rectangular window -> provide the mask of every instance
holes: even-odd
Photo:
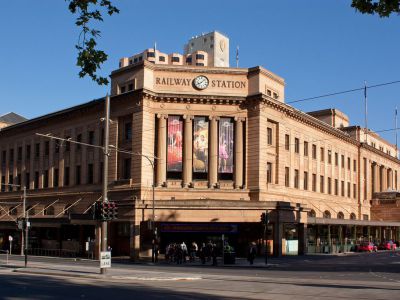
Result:
[[[148,58],[151,57],[155,57],[155,53],[153,52],[147,52],[147,56]]]
[[[64,186],[69,186],[70,184],[70,169],[69,167],[65,167],[64,170]]]
[[[341,167],[344,168],[345,166],[345,159],[344,155],[341,155]]]
[[[5,192],[6,188],[5,181],[5,176],[1,176],[1,192]]]
[[[267,183],[272,183],[272,163],[268,162],[267,165]]]
[[[165,56],[159,56],[159,61],[164,62],[165,62]]]
[[[324,176],[321,175],[320,178],[320,193],[324,193],[324,183],[325,185],[324,180]]]
[[[203,60],[204,59],[204,55],[202,54],[196,54],[196,59],[200,59]]]
[[[87,183],[89,184],[93,184],[94,182],[94,171],[93,164],[88,164],[87,173]]]
[[[328,194],[332,194],[332,182],[330,177],[328,177]]]
[[[26,159],[28,159],[29,160],[31,156],[31,145],[26,145]]]
[[[17,160],[20,161],[22,160],[22,147],[18,147],[17,154]]]
[[[45,143],[45,155],[48,156],[49,155],[49,151],[50,143],[51,142],[47,141]]]
[[[17,188],[17,190],[21,190],[21,186],[22,182],[21,174],[17,174],[17,180],[16,184],[18,185]]]
[[[75,171],[75,183],[76,185],[80,185],[81,183],[81,166],[77,165],[79,166],[76,166]]]
[[[27,172],[25,174],[25,185],[27,189],[30,189],[30,174],[31,173]]]
[[[10,177],[9,178],[8,185],[9,183],[8,188],[8,190],[11,192],[13,190],[13,186],[12,186],[14,183],[14,178],[12,174],[8,176]]]
[[[325,153],[324,150],[325,152],[324,147],[321,147],[320,150],[321,161],[323,162],[325,157],[324,156]]]
[[[298,189],[299,187],[299,171],[300,170],[296,169],[294,171],[294,187]]]
[[[124,158],[123,167],[123,179],[130,179],[131,177],[131,160],[130,158],[126,158],[125,160]]]
[[[129,84],[128,85],[128,91],[132,91],[134,89],[134,85],[131,83]]]
[[[9,159],[10,163],[13,163],[14,161],[14,149],[10,149],[10,155]]]
[[[335,166],[338,166],[338,153],[335,152]]]
[[[289,150],[290,148],[290,137],[287,133],[285,136],[285,150]]]
[[[356,184],[353,184],[353,198],[355,199],[357,196],[357,188]]]
[[[268,145],[272,145],[272,139],[273,141],[272,132],[272,128],[269,128],[268,126],[267,131],[267,143]]]
[[[351,185],[350,182],[347,182],[347,197],[350,198],[351,196],[351,188],[350,190]]]
[[[192,57],[190,56],[186,58],[186,63],[190,63],[188,64],[192,63]]]
[[[316,174],[312,174],[312,191],[315,192],[316,192],[316,183],[317,185],[316,180]]]
[[[220,118],[219,125],[219,149],[218,154],[219,162],[218,167],[219,173],[226,173],[233,174],[234,158],[234,124],[232,118]]]
[[[172,58],[172,62],[180,62],[180,58],[175,56],[173,57]]]
[[[368,221],[369,219],[369,215],[367,214],[363,214],[363,220]]]
[[[299,153],[299,139],[297,138],[295,138],[295,153]]]
[[[317,155],[317,149],[316,145],[313,144],[312,147],[312,158],[315,159],[316,159]]]
[[[355,160],[353,160],[353,171],[356,172],[357,170],[357,161]]]
[[[39,188],[39,173],[37,170],[34,175],[34,187],[32,188],[37,189]]]
[[[206,180],[208,171],[208,162],[209,130],[209,123],[207,117],[195,117],[193,121],[193,165],[194,179],[202,179]]]
[[[334,190],[336,197],[338,195],[339,191],[338,179],[335,179],[335,190]]]
[[[54,169],[53,180],[53,187],[58,187],[59,185],[59,169]]]
[[[348,170],[351,170],[351,160],[349,156],[347,159],[347,164]]]
[[[132,139],[132,123],[130,122],[126,122],[124,125],[124,137],[126,141],[128,141]]]
[[[65,138],[67,141],[65,143],[65,152],[69,152],[71,147],[71,143],[68,141],[72,138],[70,136],[66,136]]]
[[[308,156],[308,149],[309,145],[307,141],[304,141],[304,156]]]
[[[341,196],[344,197],[345,195],[345,189],[344,191],[345,187],[344,181],[341,181]]]
[[[289,167],[285,167],[285,186],[288,187],[289,187],[290,183],[290,179],[289,178],[290,174],[290,170]]]
[[[120,92],[121,94],[126,92],[126,87],[125,86],[121,86],[120,88]]]
[[[308,190],[308,172],[304,172],[304,179],[303,184],[304,182],[303,188],[304,190]]]
[[[48,188],[49,184],[49,172],[48,170],[44,170],[43,177],[43,188]]]
[[[204,66],[204,63],[196,63],[196,66]]]
[[[94,145],[95,141],[95,138],[94,131],[89,131],[88,134],[88,142],[90,145]],[[92,149],[92,147],[89,147],[89,149]]]
[[[2,164],[5,165],[6,163],[6,151],[4,151],[6,150],[2,151]]]
[[[76,144],[76,149],[79,150],[80,150],[82,145],[78,143],[81,143],[82,141],[82,134],[78,134],[76,138],[76,142],[77,140],[78,144]]]
[[[35,158],[39,158],[40,154],[40,143],[36,143],[35,146]]]
[[[59,153],[60,149],[60,141],[59,140],[55,140],[55,153]]]
[[[328,163],[331,164],[332,162],[332,151],[330,150],[328,150]]]

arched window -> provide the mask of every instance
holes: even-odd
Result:
[[[337,215],[337,219],[344,219],[344,215],[343,212],[339,212]]]
[[[330,219],[331,218],[331,214],[327,209],[325,212],[324,210],[323,217],[323,218]]]
[[[315,210],[312,209],[309,213],[308,211],[308,216],[311,217],[315,218],[316,217],[316,213]]]
[[[356,214],[355,213],[351,213],[350,216],[351,221],[352,220],[356,220]]]
[[[26,211],[29,216],[31,216],[35,215],[35,210],[32,206],[28,206],[30,207],[27,207]]]
[[[54,215],[54,207],[52,206],[47,207],[44,211],[44,215],[45,215],[49,216]]]
[[[18,215],[17,214],[17,209],[14,205],[14,207],[11,207],[9,210],[9,215],[14,216]]]

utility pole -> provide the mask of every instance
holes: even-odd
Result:
[[[29,231],[29,214],[26,210],[26,186],[24,186],[23,189],[23,215],[24,219],[23,222],[23,226],[25,226],[25,243],[23,244],[21,244],[21,248],[24,247],[24,252],[25,260],[24,258],[25,264],[25,268],[27,267],[28,257],[28,251]]]
[[[104,143],[104,147],[103,154],[104,152],[103,169],[103,183],[102,200],[103,204],[108,204],[108,168],[109,146],[109,133],[110,111],[110,98],[107,93],[105,104],[105,130]],[[107,251],[107,245],[108,243],[107,238],[108,220],[101,220],[101,251],[103,252]],[[106,268],[100,268],[101,274],[106,274]]]

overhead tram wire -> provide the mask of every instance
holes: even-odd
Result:
[[[365,89],[365,87],[361,87],[359,88],[355,88],[353,89],[336,92],[331,93],[317,96],[306,98],[301,99],[292,101],[286,102],[288,104],[301,102],[314,100],[327,97],[339,95],[343,94],[350,93],[358,91],[361,91]],[[395,81],[377,84],[375,85],[366,86],[367,89],[375,88],[389,85],[396,84],[400,83],[400,79]]]

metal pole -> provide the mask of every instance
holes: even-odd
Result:
[[[29,220],[29,212],[27,212],[26,214],[25,235],[25,268],[27,267],[28,259],[28,250],[29,232],[29,228],[28,224]]]
[[[367,85],[365,80],[364,92],[365,106],[365,143],[368,144],[368,138],[367,140],[368,135],[368,131],[367,114]]]
[[[397,116],[398,110],[397,112],[397,107],[396,105],[395,112],[395,137],[396,153],[396,158],[400,157],[399,156],[398,151],[398,124],[397,120],[398,122]]]
[[[23,190],[23,224],[24,224],[26,216],[26,188],[24,185]],[[24,247],[25,243],[24,234],[24,226],[22,226],[21,231],[21,256],[25,255],[24,254]]]
[[[102,203],[108,203],[108,167],[109,145],[109,136],[110,102],[110,98],[107,93],[105,104],[105,124],[104,151],[103,174],[103,180]],[[107,221],[103,220],[101,223],[101,251],[107,251]],[[104,268],[100,268],[101,274],[106,274],[106,269]]]

